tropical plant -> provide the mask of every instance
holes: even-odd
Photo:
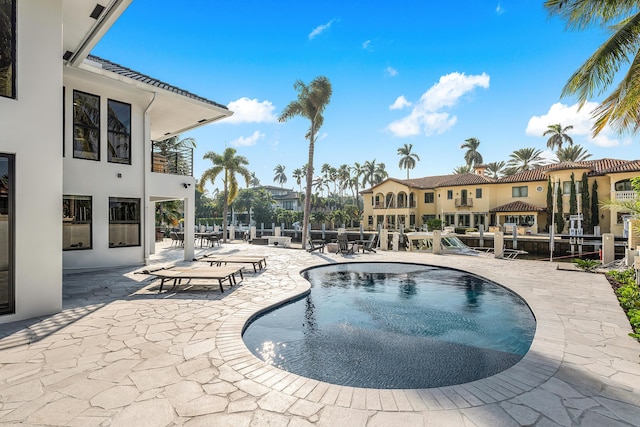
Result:
[[[637,193],[635,198],[631,199],[617,200],[608,200],[601,203],[601,206],[606,209],[613,211],[618,211],[627,212],[635,219],[640,218],[640,177],[636,177],[631,180],[633,190]]]
[[[477,150],[480,144],[480,140],[476,138],[469,138],[459,147],[466,150],[464,157],[466,164],[471,167],[483,163],[483,158],[481,154]]]
[[[591,197],[591,203],[590,218],[591,216],[590,226],[594,227],[599,225],[599,219],[600,221],[599,212],[599,208],[598,191],[597,193],[598,186],[597,181],[594,179],[592,186]]]
[[[248,223],[251,224],[252,220],[252,207],[256,191],[252,189],[243,189],[239,191],[238,195],[232,204],[232,207],[236,213],[241,212],[248,212]]]
[[[259,190],[254,190],[252,204],[253,219],[256,224],[270,224],[276,220],[275,211],[275,203],[271,194],[267,191],[263,189],[257,189]]]
[[[415,168],[416,162],[421,160],[417,154],[411,152],[413,145],[411,144],[403,144],[405,145],[397,149],[397,154],[401,156],[399,163],[400,169],[407,169],[407,179],[409,179],[409,171]]]
[[[608,28],[611,34],[609,38],[575,71],[562,90],[562,97],[577,95],[580,108],[590,98],[602,94],[614,81],[619,82],[615,88],[599,106],[592,111],[592,116],[595,120],[592,130],[594,137],[608,124],[621,134],[630,131],[635,133],[638,129],[638,108],[640,104],[640,74],[638,70],[640,59],[638,36],[640,32],[640,2],[636,0],[547,0],[545,6],[551,15],[558,15],[566,21],[569,28],[581,30],[592,27]],[[625,64],[630,64],[626,73],[619,78],[618,72]]]
[[[297,168],[292,172],[292,176],[296,181],[296,182],[299,187],[299,191],[302,192],[302,188],[301,186],[302,180],[305,175],[304,174],[303,169],[299,168]]]
[[[179,222],[183,217],[183,202],[180,200],[169,200],[171,201],[157,202],[155,208],[155,225],[158,227],[165,225],[169,225],[176,228],[179,224]]]
[[[260,185],[260,181],[257,177],[255,173],[256,172],[251,172],[250,186],[256,188],[254,187],[258,187]]]
[[[234,201],[238,194],[238,183],[236,178],[236,174],[241,175],[246,181],[248,187],[251,179],[251,174],[245,166],[249,164],[248,160],[243,156],[236,155],[236,149],[229,147],[221,155],[212,151],[206,152],[202,159],[211,160],[214,166],[204,171],[199,181],[198,186],[201,191],[208,180],[214,185],[216,177],[223,173],[222,179],[224,188],[223,225],[223,243],[227,241],[228,206]]]
[[[365,161],[363,165],[362,181],[362,185],[365,186],[368,184],[374,186],[380,183],[389,176],[385,169],[386,167],[384,163],[376,163],[375,159],[371,161]]]
[[[567,147],[559,148],[556,152],[556,158],[558,163],[563,162],[580,162],[586,160],[592,156],[585,148],[579,145],[571,145]]]
[[[581,210],[583,218],[582,225],[583,229],[591,229],[590,201],[588,181],[588,177],[586,173],[587,172],[583,172],[581,180],[581,184],[580,188],[581,194]]]
[[[497,179],[502,175],[506,164],[504,161],[499,161],[497,162],[492,162],[485,164],[485,176],[488,176]]]
[[[558,124],[549,125],[547,130],[543,134],[543,136],[549,136],[549,139],[547,141],[547,147],[553,151],[556,147],[559,151],[562,147],[563,143],[568,143],[569,145],[573,145],[573,141],[571,137],[567,134],[567,131],[573,129],[572,125],[567,126],[563,128],[559,122]]]
[[[278,164],[274,169],[275,174],[274,177],[274,182],[279,183],[283,188],[283,184],[287,182],[287,177],[284,171],[286,167],[280,164]]]
[[[454,174],[465,174],[473,172],[471,171],[473,170],[471,165],[466,164],[466,165],[457,166],[452,172]]]
[[[304,208],[304,217],[302,231],[302,238],[303,246],[307,240],[308,224],[310,219],[312,183],[314,169],[313,164],[315,144],[317,139],[317,134],[324,121],[323,113],[330,100],[332,93],[332,85],[326,77],[321,76],[316,78],[308,85],[299,80],[294,83],[294,89],[298,92],[297,99],[291,102],[286,106],[278,119],[281,123],[297,116],[304,117],[310,121],[310,126],[305,136],[309,143]]]
[[[576,215],[577,213],[577,194],[575,182],[575,176],[573,172],[572,171],[570,178],[570,186],[569,209],[569,214],[572,215]]]
[[[599,260],[585,259],[576,258],[571,261],[580,269],[587,272],[595,273],[597,266],[598,268],[601,264]]]
[[[354,188],[354,197],[357,201],[358,210],[362,210],[363,207],[360,205],[359,190],[360,179],[363,175],[365,171],[363,166],[356,162],[351,168],[351,172],[353,173],[352,184],[352,188]]]
[[[544,161],[542,157],[542,150],[531,148],[522,148],[515,151],[509,155],[509,159],[507,163],[507,167],[514,170],[515,173],[538,168],[544,164]]]
[[[337,170],[336,177],[339,185],[340,193],[340,197],[344,196],[344,190],[349,188],[350,184],[351,174],[351,170],[350,166],[346,164],[342,164]]]

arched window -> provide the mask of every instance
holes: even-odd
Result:
[[[615,191],[633,191],[631,180],[627,179],[626,180],[622,180],[615,183]]]
[[[394,194],[392,193],[387,193],[385,200],[385,208],[395,208],[394,198]]]

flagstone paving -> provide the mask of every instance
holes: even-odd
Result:
[[[604,275],[560,270],[553,263],[417,253],[393,252],[343,255],[234,243],[228,243],[209,252],[267,255],[268,267],[259,273],[246,272],[242,283],[220,294],[218,286],[182,286],[158,293],[159,283],[131,267],[64,276],[64,311],[58,314],[0,326],[0,425],[67,426],[329,426],[333,427],[422,426],[640,426],[640,343],[626,335],[632,331]],[[379,390],[338,386],[296,376],[263,363],[248,351],[241,340],[242,327],[256,312],[303,293],[310,286],[299,274],[302,269],[323,263],[392,261],[415,262],[463,269],[500,283],[525,297],[539,322],[530,352],[515,366],[495,376],[463,385],[417,390]],[[177,263],[181,250],[167,248],[154,258],[154,266]]]

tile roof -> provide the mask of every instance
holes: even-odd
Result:
[[[161,81],[151,77],[125,67],[94,55],[88,55],[86,59],[99,64],[105,70],[161,89],[189,98],[228,110],[226,106],[197,95],[185,90]]]
[[[491,209],[488,211],[493,212],[542,212],[546,211],[546,208],[539,207],[522,201],[515,201]]]
[[[632,160],[618,165],[602,171],[604,173],[609,173],[630,172],[640,172],[640,160]]]

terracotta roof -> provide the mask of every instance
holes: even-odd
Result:
[[[534,169],[524,171],[511,175],[500,178],[495,182],[499,183],[527,182],[536,181],[545,181],[548,179],[548,175],[545,172],[545,166],[540,168]]]
[[[87,59],[99,64],[103,69],[137,81],[175,93],[179,95],[229,110],[226,106],[197,95],[185,90],[161,81],[151,77],[125,67],[102,58],[92,55],[88,55]]]
[[[449,175],[449,180],[440,183],[437,187],[451,186],[470,185],[479,184],[483,184],[496,182],[496,180],[492,178],[477,174],[473,173],[467,173],[461,174]]]
[[[546,211],[546,208],[539,207],[522,201],[515,201],[490,209],[490,212],[542,212]]]
[[[640,160],[632,160],[618,165],[602,171],[602,173],[606,173],[627,172],[640,172]]]

